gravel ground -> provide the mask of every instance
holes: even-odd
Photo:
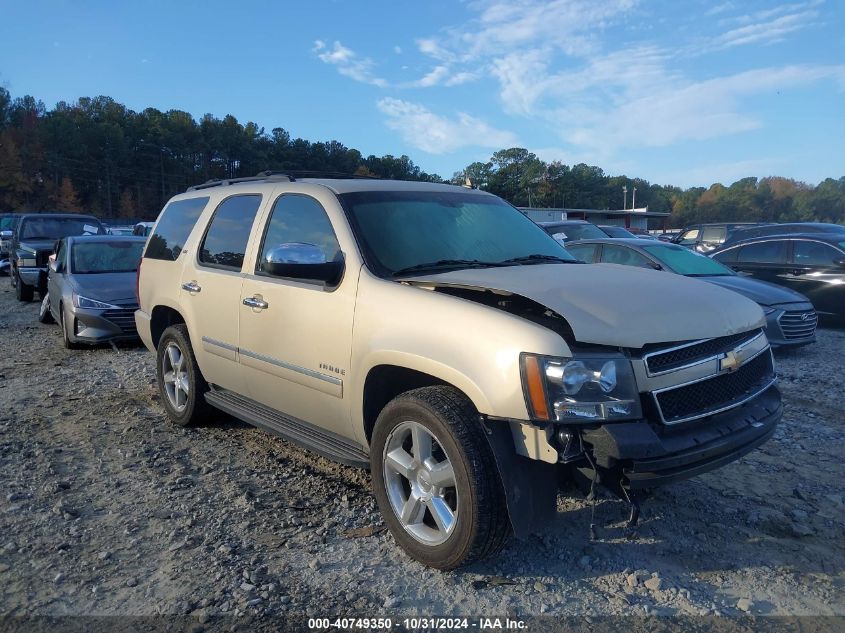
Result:
[[[370,491],[369,474],[332,463],[222,415],[202,429],[180,429],[167,421],[157,396],[152,355],[138,346],[65,351],[57,327],[37,324],[37,303],[18,305],[5,278],[0,293],[0,615],[127,614],[194,614],[203,619],[221,614],[384,615],[510,614],[521,617],[542,614],[583,615],[692,614],[845,615],[845,507],[843,503],[842,406],[845,330],[820,329],[816,346],[777,355],[787,413],[774,439],[740,461],[715,472],[659,490],[645,502],[638,539],[623,538],[625,507],[611,497],[599,498],[595,508],[599,540],[589,541],[590,503],[578,497],[560,496],[558,517],[538,535],[511,543],[499,556],[458,572],[440,573],[407,559],[385,531]]]

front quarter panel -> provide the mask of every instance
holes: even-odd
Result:
[[[559,335],[537,324],[489,307],[429,290],[373,277],[364,267],[361,274],[354,324],[351,386],[354,391],[353,419],[363,442],[363,391],[368,373],[378,365],[395,365],[425,373],[452,385],[464,392],[482,414],[518,419],[528,419],[521,383],[519,360],[520,352],[565,356],[570,354],[569,347]]]

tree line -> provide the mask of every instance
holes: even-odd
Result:
[[[163,112],[151,107],[137,113],[109,97],[80,98],[76,103],[59,102],[52,110],[30,95],[14,98],[0,86],[0,211],[45,209],[89,212],[107,217],[154,218],[167,199],[191,186],[210,179],[251,176],[265,170],[342,172],[396,179],[443,182],[439,175],[424,172],[406,155],[365,156],[337,141],[315,142],[293,137],[281,126],[268,131],[253,122],[241,123],[231,114],[221,119],[207,113],[198,120],[180,109]],[[717,183],[705,188],[653,184],[643,179],[605,174],[601,168],[584,164],[567,165],[557,161],[546,162],[522,147],[497,150],[487,162],[475,162],[453,175],[450,182],[463,185],[468,177],[476,187],[492,192],[518,206],[565,208],[618,209],[625,203],[630,207],[636,194],[636,206],[671,213],[669,224],[675,226],[711,221],[817,221],[845,223],[845,178],[829,178],[814,186],[785,177],[745,178],[727,186]]]

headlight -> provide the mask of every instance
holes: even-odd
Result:
[[[582,422],[587,423],[595,421],[635,419],[641,417],[640,399],[630,361],[621,357],[578,357],[570,359],[523,354],[521,358],[523,383],[526,401],[532,418],[565,422]]]
[[[768,316],[769,315],[775,312],[777,309],[773,307],[767,307],[761,306],[763,309],[764,315]]]
[[[32,258],[28,257],[20,257],[20,255],[17,259],[17,264],[18,268],[25,267],[32,267],[36,266],[36,260],[33,256]]]
[[[113,309],[119,307],[113,305],[88,298],[72,293],[73,306],[81,308],[104,309]]]

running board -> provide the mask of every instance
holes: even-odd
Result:
[[[247,423],[284,438],[308,450],[330,459],[353,467],[368,469],[370,465],[369,458],[360,445],[340,436],[293,417],[285,415],[271,408],[228,390],[217,388],[205,393],[205,399],[209,404]]]

